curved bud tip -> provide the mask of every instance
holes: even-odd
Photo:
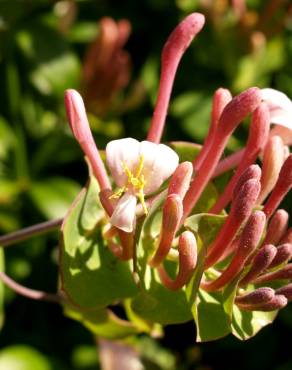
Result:
[[[179,165],[176,169],[171,178],[170,181],[168,189],[168,195],[175,194],[179,195],[182,199],[183,199],[189,187],[193,171],[193,167],[191,162],[186,161],[180,164]]]
[[[65,97],[64,97],[67,116],[71,129],[74,135],[79,142],[83,142],[91,138],[91,133],[88,122],[87,118],[84,104],[83,100],[81,96],[77,91],[72,89],[65,90]]]
[[[227,135],[231,134],[236,127],[247,115],[251,113],[258,107],[261,102],[261,92],[259,88],[255,87],[252,87],[238,95],[233,98],[226,106],[223,111],[219,121],[221,135]]]
[[[183,53],[186,50],[197,33],[200,32],[205,22],[205,18],[203,14],[197,13],[192,13],[182,20],[172,32],[169,37],[163,49],[163,53],[162,57],[165,58],[167,53],[173,49],[176,53],[179,52]]]
[[[241,296],[237,296],[235,300],[236,304],[260,304],[265,303],[272,300],[274,298],[275,294],[274,290],[272,288],[266,287],[261,287],[250,293],[245,294]]]
[[[251,165],[242,173],[242,174],[239,178],[236,185],[235,186],[233,192],[233,198],[236,197],[241,188],[247,181],[252,179],[256,180],[260,180],[262,172],[260,166],[255,164]]]
[[[250,213],[253,206],[254,206],[260,192],[260,181],[255,179],[250,179],[243,184],[234,198],[232,208],[232,212],[234,212],[234,216],[240,219],[245,219]]]

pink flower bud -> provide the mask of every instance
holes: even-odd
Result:
[[[168,195],[175,194],[179,195],[180,196],[182,200],[183,199],[189,187],[193,171],[193,167],[191,162],[183,162],[177,167],[170,180],[168,188]]]
[[[172,194],[167,197],[163,208],[162,223],[159,244],[154,256],[149,263],[152,267],[157,267],[164,259],[167,255],[170,249],[177,230],[179,226],[183,211],[181,198],[177,194]]]
[[[262,304],[272,300],[274,298],[275,294],[274,290],[271,288],[267,287],[263,287],[255,290],[250,293],[247,293],[243,295],[235,297],[235,302],[236,304],[245,305],[249,305]]]
[[[188,16],[173,30],[164,46],[162,53],[161,68],[161,73],[158,96],[147,138],[148,141],[159,143],[162,135],[170,97],[175,76],[178,65],[183,54],[190,44],[192,40],[201,30],[204,24],[205,20],[204,16],[199,13],[193,13]]]
[[[255,87],[252,87],[238,95],[233,98],[227,105],[224,109],[220,118],[218,126],[220,129],[220,134],[226,136],[231,134],[237,126],[246,116],[254,111],[260,105],[261,101],[261,93],[259,89]]]
[[[105,189],[107,188],[111,189],[111,185],[108,177],[103,163],[98,150],[96,146],[91,132],[84,105],[82,98],[78,92],[74,90],[67,90],[65,93],[65,104],[67,116],[71,129],[74,135],[88,159],[91,166],[94,174],[97,179],[101,189]]]
[[[271,244],[267,244],[260,248],[259,250],[253,259],[252,262],[250,269],[248,272],[240,282],[240,286],[244,286],[259,276],[262,272],[268,268],[273,260],[277,253],[277,248]]]
[[[211,122],[208,134],[203,146],[198,156],[193,161],[194,170],[197,171],[200,167],[209,150],[215,134],[221,114],[226,105],[231,101],[232,97],[231,93],[226,89],[220,88],[216,90],[213,99],[212,111],[211,116]]]
[[[235,173],[232,177],[228,184],[210,211],[212,213],[218,214],[224,209],[231,199],[231,196],[238,180],[247,168],[253,163],[254,163],[259,153],[265,145],[267,140],[270,124],[270,120],[269,111],[265,103],[261,103],[255,111],[254,111],[250,128],[249,135],[246,147],[244,153],[243,157]]]
[[[292,184],[292,154],[290,154],[283,164],[276,184],[264,207],[264,211],[268,218],[272,215],[285,196],[291,188]]]
[[[263,275],[262,275],[253,281],[254,284],[262,284],[267,282],[271,282],[276,280],[287,279],[291,279],[292,277],[292,264],[288,264],[281,269],[276,271],[270,272]]]
[[[250,217],[248,221],[241,234],[238,248],[235,253],[230,263],[226,269],[216,280],[209,282],[205,282],[201,283],[202,287],[208,291],[214,291],[218,290],[222,288],[236,277],[242,270],[250,254],[255,251],[260,240],[263,230],[264,230],[266,218],[264,213],[260,211],[255,211]]]
[[[275,295],[273,299],[265,303],[260,304],[248,305],[239,305],[239,306],[241,310],[254,311],[260,311],[267,312],[271,311],[278,310],[286,306],[288,302],[287,298],[283,295]]]
[[[284,295],[287,299],[289,301],[291,301],[292,299],[292,283],[289,284],[280,288],[276,290],[276,294],[280,295]]]
[[[269,268],[273,268],[277,266],[281,265],[288,262],[291,259],[292,255],[292,244],[282,244],[284,245],[280,245],[277,249],[277,253],[276,255],[269,266]]]
[[[215,240],[212,244],[208,249],[208,254],[205,263],[205,267],[206,269],[215,264],[220,258],[229,245],[232,241],[239,229],[242,224],[247,220],[251,213],[256,201],[258,195],[260,190],[260,185],[259,180],[251,179],[242,185],[235,197],[232,203],[231,210],[229,215],[225,223],[218,234]]]
[[[272,136],[269,140],[264,150],[263,159],[262,171],[261,186],[261,192],[258,200],[258,204],[261,204],[274,187],[277,181],[281,167],[284,161],[284,146],[282,141],[279,136]]]
[[[193,209],[202,193],[209,180],[210,180],[222,154],[230,136],[238,125],[248,114],[253,112],[261,102],[261,94],[259,89],[255,88],[250,88],[241,94],[233,98],[229,104],[224,109],[219,121],[217,130],[210,149],[202,163],[200,168],[196,174],[184,199],[184,214],[182,222],[183,222]]]
[[[232,194],[232,199],[235,199],[243,185],[249,180],[253,180],[252,179],[256,180],[260,180],[261,178],[261,169],[258,165],[254,164],[252,165],[250,165],[242,174],[237,181]]]
[[[177,290],[181,288],[188,283],[192,276],[196,267],[197,261],[197,245],[195,237],[193,233],[189,231],[184,231],[181,235],[179,239],[178,251],[179,253],[179,270],[176,279],[172,280],[168,275],[163,266],[161,264],[158,268],[159,275],[162,282],[168,289],[173,290]]]
[[[292,244],[292,228],[291,229],[290,227],[281,239],[279,243],[282,244],[283,244],[287,243]]]
[[[277,245],[287,230],[289,215],[285,210],[281,209],[275,212],[270,221],[268,226],[266,236],[264,240],[263,244],[272,244]]]

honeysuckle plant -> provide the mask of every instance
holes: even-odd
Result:
[[[45,293],[21,286],[2,272],[0,276],[3,282],[19,293],[31,298],[57,302],[63,306],[65,315],[79,321],[95,335],[111,339],[118,339],[144,332],[154,335],[161,334],[164,325],[195,321],[198,341],[214,340],[231,333],[242,340],[252,337],[262,328],[273,321],[277,314],[292,298],[292,264],[288,263],[292,255],[292,230],[289,226],[289,214],[278,207],[291,188],[292,180],[292,157],[289,153],[292,125],[292,101],[280,91],[252,87],[233,97],[227,89],[220,88],[214,93],[209,132],[203,145],[174,141],[167,144],[160,144],[175,75],[180,59],[192,40],[201,30],[204,24],[204,15],[194,12],[184,19],[170,35],[162,51],[161,75],[157,101],[146,140],[140,142],[133,138],[125,138],[108,142],[104,152],[98,150],[91,133],[82,98],[76,90],[66,90],[65,103],[68,120],[74,136],[84,152],[89,169],[89,180],[63,219],[37,225],[0,238],[3,247],[45,231],[60,227],[59,262],[59,285],[57,294]],[[222,159],[227,142],[235,130],[250,115],[249,137],[243,150]],[[221,174],[230,172],[230,178],[223,188]],[[123,318],[119,317],[117,307],[123,307]]]

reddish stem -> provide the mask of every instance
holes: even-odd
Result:
[[[186,17],[172,32],[163,48],[161,60],[161,73],[158,94],[157,100],[149,130],[147,140],[157,143],[160,142],[164,126],[172,88],[178,65],[184,53],[197,33],[200,32],[204,24],[205,20],[204,15],[197,13],[193,13]]]

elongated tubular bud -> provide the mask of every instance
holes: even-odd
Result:
[[[224,173],[229,171],[237,167],[241,161],[243,157],[245,150],[246,149],[242,149],[238,151],[233,153],[221,160],[220,160],[215,169],[212,176],[212,179],[217,177],[223,174]]]
[[[101,190],[108,188],[111,189],[111,184],[107,174],[106,170],[95,143],[91,132],[85,109],[84,104],[82,98],[78,92],[74,90],[70,89],[65,91],[65,104],[67,116],[71,129],[74,135],[88,159],[92,168],[94,174],[100,186]]]
[[[260,240],[263,230],[264,230],[266,218],[264,213],[260,211],[255,211],[250,217],[248,221],[241,234],[239,246],[237,250],[230,263],[226,269],[216,280],[209,282],[202,282],[201,284],[202,288],[208,291],[215,291],[220,289],[225,286],[228,282],[232,281],[242,270],[250,254],[255,251]]]
[[[287,158],[282,166],[277,182],[272,192],[264,206],[264,211],[268,219],[272,215],[287,193],[288,193],[291,188],[292,184],[292,154],[290,154],[288,158]]]
[[[261,101],[261,94],[259,88],[250,88],[231,100],[224,109],[219,121],[217,130],[210,149],[202,163],[200,169],[196,174],[184,199],[184,211],[183,222],[188,215],[189,215],[196,204],[204,189],[208,182],[211,178],[231,134],[239,124],[247,115],[255,110]]]
[[[287,299],[289,301],[291,301],[292,299],[292,283],[289,284],[280,288],[276,290],[276,294],[280,295],[284,295]]]
[[[277,181],[280,171],[282,165],[284,161],[284,145],[282,139],[278,136],[274,136],[269,139],[267,144],[264,150],[263,157],[262,171],[261,186],[261,192],[259,196],[258,203],[259,205],[263,202],[274,187]]]
[[[254,280],[253,281],[254,284],[262,284],[267,282],[271,282],[276,280],[287,279],[291,279],[292,277],[292,264],[288,264],[281,269],[276,271],[270,272],[263,275]]]
[[[268,108],[265,103],[261,103],[258,108],[254,111],[250,128],[249,135],[245,151],[242,159],[235,173],[216,202],[214,206],[211,208],[210,213],[218,214],[225,208],[230,201],[232,196],[233,191],[240,177],[248,167],[254,163],[259,153],[264,147],[266,143],[268,136],[270,124],[270,116]]]
[[[183,212],[182,204],[182,200],[179,196],[175,194],[170,194],[166,199],[163,209],[162,222],[160,238],[157,249],[155,254],[149,262],[152,267],[156,267],[164,260],[168,253],[171,247],[173,240],[178,229]]]
[[[268,226],[266,235],[263,244],[272,244],[277,245],[287,230],[289,215],[285,210],[281,209],[276,211],[272,217]]]
[[[178,249],[179,255],[179,270],[177,276],[174,280],[170,278],[162,265],[158,266],[158,271],[160,278],[162,282],[168,289],[173,290],[177,290],[181,288],[188,283],[192,276],[196,267],[197,261],[197,245],[195,237],[193,233],[189,231],[184,231],[181,235],[179,239]]]
[[[109,246],[114,255],[119,258],[123,260],[130,260],[133,256],[134,238],[132,233],[127,233],[119,229],[116,229],[120,239],[121,245],[121,251],[117,244],[113,242],[109,242]],[[112,189],[104,189],[99,193],[99,197],[102,205],[110,218],[114,210],[115,202],[114,200],[110,200],[109,198],[112,194]]]
[[[215,264],[219,260],[222,255],[234,238],[238,231],[241,225],[246,222],[250,215],[255,204],[258,195],[260,191],[260,185],[259,180],[251,179],[244,183],[241,187],[233,200],[230,213],[225,223],[219,232],[215,240],[208,249],[209,251],[205,263],[205,269],[206,269]]]
[[[232,199],[234,200],[237,196],[237,195],[240,191],[241,187],[248,181],[253,179],[256,180],[260,181],[261,175],[261,169],[259,165],[254,164],[247,167],[247,168],[241,175],[238,179],[236,184],[233,190],[232,195]]]
[[[291,229],[290,227],[281,239],[279,243],[279,244],[283,244],[287,243],[292,244],[292,226]]]
[[[193,167],[191,162],[185,162],[179,164],[171,178],[169,183],[168,190],[168,195],[175,194],[179,196],[183,199],[189,187],[193,171]]]
[[[240,304],[238,305],[241,310],[252,311],[260,311],[267,312],[271,311],[278,310],[286,306],[288,302],[287,298],[283,295],[275,295],[273,299],[272,300],[262,304],[246,305],[242,305]]]
[[[291,259],[292,255],[292,244],[282,244],[284,245],[280,245],[277,249],[277,253],[276,255],[269,266],[269,268],[273,268],[287,262]]]
[[[200,152],[193,162],[193,167],[196,172],[200,167],[209,150],[215,134],[218,124],[221,115],[225,106],[232,100],[232,96],[228,89],[220,88],[216,90],[213,99],[211,118],[211,122],[209,130],[203,146]]]
[[[275,291],[271,288],[267,287],[257,288],[256,290],[249,293],[243,294],[245,295],[237,296],[235,299],[235,303],[238,304],[251,304],[253,305],[258,304],[262,304],[272,300],[273,299],[275,295]]]
[[[248,284],[248,283],[256,278],[264,271],[268,268],[273,260],[277,253],[277,248],[271,244],[267,244],[260,248],[259,250],[253,259],[250,269],[240,282],[239,284],[240,286],[244,286]]]
[[[201,30],[205,22],[205,17],[199,13],[193,13],[188,16],[173,30],[163,48],[161,60],[161,72],[158,95],[157,100],[149,130],[147,140],[153,142],[158,143],[160,142],[164,126],[172,88],[178,65],[185,51],[188,47],[193,39]]]
[[[283,141],[284,145],[292,146],[292,130],[289,128],[280,125],[276,125],[271,129],[270,133],[270,137],[275,136],[280,136]]]

